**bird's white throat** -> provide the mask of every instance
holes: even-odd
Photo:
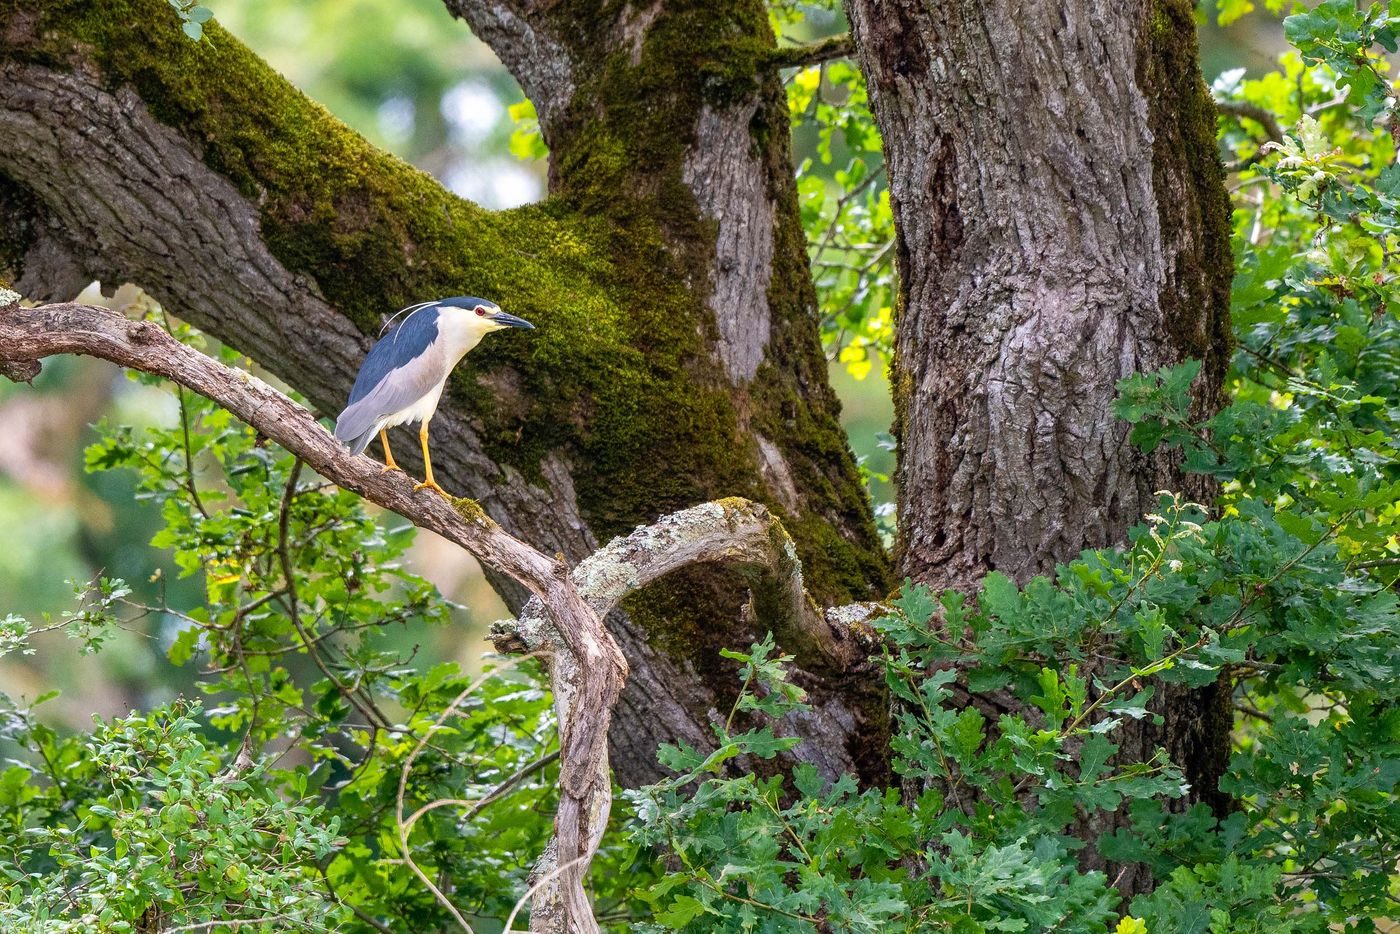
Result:
[[[439,337],[448,361],[454,365],[464,355],[475,347],[487,333],[501,329],[500,325],[486,317],[464,309],[446,308],[439,306]]]

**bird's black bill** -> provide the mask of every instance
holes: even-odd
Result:
[[[507,326],[529,329],[534,329],[534,325],[523,319],[507,313],[497,311],[490,316],[490,320],[496,323]]]

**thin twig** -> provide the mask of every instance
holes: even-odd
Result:
[[[856,51],[854,39],[849,32],[810,43],[778,48],[769,53],[766,59],[766,65],[771,68],[801,68],[821,64],[836,59],[853,57]]]
[[[411,870],[468,934],[472,934],[473,929],[455,906],[412,858],[409,836],[413,824],[421,815],[421,811],[414,814],[412,820],[406,821],[404,817],[404,805],[409,776],[415,761],[427,745],[429,740],[457,710],[461,703],[478,690],[489,679],[500,672],[493,671],[482,674],[467,685],[442,712],[419,740],[404,762],[401,770],[395,805],[395,813],[401,852],[404,860]],[[504,670],[510,670],[537,656],[527,655],[511,660]]]
[[[177,394],[182,434],[183,453],[185,468],[185,484],[193,503],[201,515],[207,519],[209,515],[199,495],[195,479],[185,392],[184,387],[177,387]]]
[[[285,485],[279,508],[277,553],[284,579],[285,605],[288,616],[313,662],[347,702],[372,724],[389,725],[386,717],[363,702],[354,689],[347,687],[328,666],[317,650],[313,640],[301,620],[295,572],[290,553],[289,536],[290,514],[303,464],[301,458],[297,457]]]
[[[408,831],[424,815],[441,807],[458,806],[469,808],[459,819],[465,822],[476,816],[483,809],[506,795],[515,785],[559,759],[560,753],[556,750],[522,767],[495,787],[491,792],[481,798],[475,799],[439,799],[422,806],[405,821]]]
[[[1353,568],[1362,569],[1367,569],[1385,567],[1400,566],[1400,557],[1391,557],[1389,558],[1377,559],[1358,562],[1352,565]]]

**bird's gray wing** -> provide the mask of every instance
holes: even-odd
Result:
[[[435,343],[438,334],[436,309],[425,308],[410,314],[405,322],[373,346],[362,365],[347,406],[337,418],[335,436],[349,445],[356,453],[362,451],[383,419],[408,407],[432,390],[445,377],[446,369],[442,348]]]

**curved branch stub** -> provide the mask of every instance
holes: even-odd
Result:
[[[855,637],[857,631],[843,615],[825,615],[807,594],[795,545],[778,518],[761,504],[740,498],[727,498],[682,510],[613,540],[580,563],[571,575],[578,592],[600,617],[606,616],[629,594],[687,566],[703,563],[723,563],[750,570],[753,605],[759,620],[774,630],[784,648],[795,653],[803,667],[848,670],[867,654]],[[501,652],[523,642],[527,651],[549,650],[549,630],[540,601],[531,600],[515,621],[499,621],[492,631],[492,641]]]
[[[542,14],[553,4],[534,0],[444,0],[447,10],[453,15],[466,21],[475,35],[487,44],[521,85],[527,96],[534,105],[547,143],[551,127],[573,98],[575,81],[570,57],[563,43],[548,30]]]

